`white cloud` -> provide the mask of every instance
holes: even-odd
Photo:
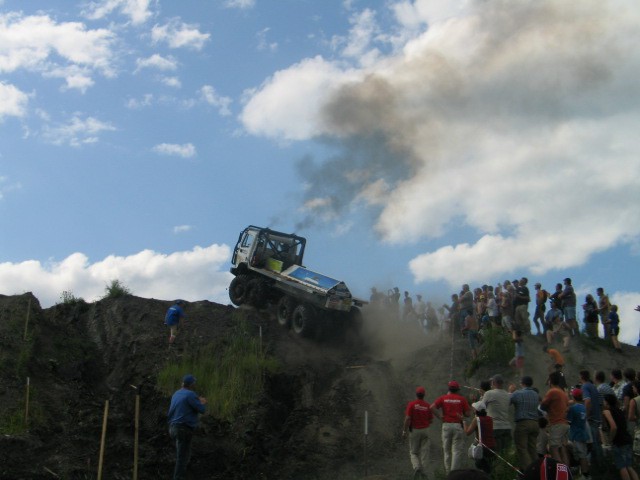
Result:
[[[131,24],[138,25],[147,21],[153,14],[151,10],[151,3],[156,3],[149,0],[103,0],[101,1],[90,2],[87,6],[87,10],[83,12],[86,17],[92,20],[97,20],[105,17],[116,11],[130,18]]]
[[[247,9],[253,8],[255,5],[255,0],[226,0],[224,5],[228,8],[232,8]]]
[[[616,292],[610,295],[610,302],[618,306],[618,314],[620,318],[620,329],[619,340],[632,345],[636,345],[640,339],[640,312],[634,310],[640,303],[640,292]]]
[[[225,304],[229,303],[226,291],[232,274],[221,270],[230,257],[229,246],[216,244],[206,247],[195,247],[191,250],[166,254],[145,250],[129,256],[111,256],[91,264],[83,253],[74,253],[61,261],[44,264],[34,259],[17,263],[0,263],[0,290],[6,293],[20,294],[26,291],[32,291],[44,308],[59,302],[62,291],[71,291],[75,297],[81,297],[90,302],[98,299],[104,295],[106,285],[116,278],[128,287],[134,295],[146,298],[172,299],[181,298],[192,301],[207,299]]]
[[[116,131],[115,127],[109,123],[97,119],[93,117],[82,118],[80,114],[74,114],[72,118],[66,123],[54,125],[46,125],[43,129],[43,137],[46,141],[55,145],[68,145],[74,147],[95,143],[99,140],[99,136],[102,132],[109,131]]]
[[[10,192],[21,189],[22,185],[18,182],[14,183],[10,183],[6,176],[0,176],[0,200],[4,199],[5,195]]]
[[[82,23],[74,22],[57,23],[46,15],[23,16],[17,13],[0,14],[0,73],[10,73],[20,69],[39,72],[49,76],[66,78],[68,88],[85,89],[93,83],[89,78],[90,74],[96,70],[107,76],[116,75],[111,63],[113,55],[111,50],[115,35],[107,29],[98,29],[88,30]]]
[[[339,86],[356,78],[352,72],[341,70],[337,64],[325,60],[320,56],[303,61],[285,70],[278,71],[270,78],[265,81],[259,90],[251,95],[243,110],[240,118],[246,129],[253,134],[292,140],[304,140],[324,132],[320,116],[320,110]]]
[[[192,157],[196,155],[196,149],[194,145],[190,143],[179,145],[181,144],[175,144],[163,143],[157,145],[153,147],[153,151],[162,155],[179,156],[184,158],[188,158]]]
[[[216,91],[214,87],[210,85],[204,85],[199,91],[201,98],[208,104],[217,108],[220,115],[227,116],[231,114],[229,107],[232,102],[232,99],[228,97],[219,95]]]
[[[173,228],[173,232],[174,234],[178,234],[186,232],[191,231],[193,227],[190,225],[181,225],[177,226],[174,226]]]
[[[561,0],[530,0],[507,5],[500,1],[468,2],[397,2],[395,13],[409,23],[407,9],[419,18],[415,25],[429,23],[429,30],[417,34],[391,55],[377,57],[360,70],[318,57],[304,60],[276,73],[248,95],[241,119],[247,132],[280,140],[302,140],[328,137],[343,143],[339,154],[303,174],[309,199],[330,197],[329,211],[348,213],[358,204],[380,209],[375,228],[384,241],[396,243],[418,242],[429,237],[433,245],[445,234],[467,232],[465,239],[449,246],[444,240],[439,246],[416,257],[409,265],[417,281],[446,279],[453,284],[477,281],[517,268],[538,274],[584,264],[594,254],[621,244],[637,244],[640,233],[640,157],[640,141],[636,133],[640,110],[636,84],[640,73],[640,51],[634,47],[640,40],[640,12],[631,1],[567,3]],[[357,15],[347,54],[367,55],[376,32],[371,13]],[[319,213],[317,207],[310,217],[348,219]]]
[[[147,107],[153,104],[154,96],[150,94],[145,94],[139,99],[132,98],[128,100],[125,104],[127,108],[136,110],[142,108]]]
[[[167,43],[170,48],[188,48],[196,50],[201,50],[210,37],[210,34],[200,32],[197,26],[184,23],[178,19],[173,19],[165,25],[155,25],[152,29],[151,35],[154,43],[158,43],[162,42]]]
[[[179,78],[177,77],[168,77],[164,76],[166,77],[161,77],[160,81],[165,85],[174,88],[181,88],[182,84]]]
[[[263,51],[267,50],[271,52],[275,52],[278,48],[278,42],[269,42],[267,39],[267,35],[270,30],[271,29],[267,27],[257,33],[256,36],[258,40],[258,47],[257,45],[258,50]]]
[[[164,71],[175,71],[178,65],[176,59],[171,56],[168,57],[164,57],[158,54],[154,54],[147,58],[141,58],[136,60],[136,68],[135,73],[145,68],[152,68]]]
[[[28,95],[23,92],[13,85],[0,82],[0,121],[9,116],[22,117],[25,115],[29,98]]]

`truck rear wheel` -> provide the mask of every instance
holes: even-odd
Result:
[[[230,284],[229,289],[229,296],[232,303],[238,306],[242,305],[248,301],[249,293],[249,287],[250,275],[237,275]]]
[[[313,307],[303,304],[299,304],[293,311],[291,323],[292,323],[292,328],[295,333],[303,337],[310,337],[314,335],[315,331],[315,317]]]
[[[276,315],[278,324],[286,328],[290,328],[291,325],[293,312],[295,308],[295,304],[293,300],[289,297],[287,295],[283,295],[279,300],[277,306]]]

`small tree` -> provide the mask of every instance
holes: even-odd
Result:
[[[110,284],[105,287],[105,294],[102,299],[113,298],[118,298],[126,296],[131,295],[131,290],[118,279],[113,279]]]
[[[69,290],[64,290],[60,295],[60,300],[62,304],[67,305],[74,305],[78,303],[83,303],[84,299],[80,297],[76,297],[73,293],[73,292]]]

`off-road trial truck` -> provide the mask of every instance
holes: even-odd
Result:
[[[310,270],[303,266],[303,258],[307,239],[294,234],[288,234],[261,227],[248,226],[240,234],[233,253],[231,273],[235,276],[229,287],[230,300],[237,306],[250,305],[259,309],[272,305],[276,307],[277,322],[284,327],[291,328],[296,334],[306,337],[320,335],[327,333],[340,333],[351,327],[357,327],[361,321],[360,307],[364,306],[367,302],[353,297],[345,283]]]

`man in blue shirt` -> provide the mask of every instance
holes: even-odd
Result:
[[[593,442],[592,457],[593,463],[600,463],[603,458],[603,454],[599,431],[602,420],[602,401],[597,388],[592,382],[590,378],[590,373],[587,369],[579,372],[582,396],[589,426],[591,431],[591,435]]]
[[[587,426],[587,415],[583,401],[583,390],[575,388],[570,392],[575,403],[571,405],[567,413],[567,419],[570,424],[569,439],[573,444],[573,456],[579,461],[582,477],[586,479],[590,479],[587,443],[591,442],[591,436]]]
[[[171,439],[175,441],[176,449],[176,462],[174,471],[173,480],[181,480],[185,478],[186,471],[190,458],[193,433],[198,424],[198,415],[205,412],[206,399],[197,395],[194,390],[196,379],[193,375],[189,374],[183,378],[182,384],[182,388],[173,394],[168,414],[169,431]]]
[[[178,328],[182,319],[185,315],[183,307],[185,306],[185,301],[178,299],[174,303],[167,311],[165,317],[165,325],[170,326],[170,331],[169,344],[173,344],[175,340],[177,334]]]

